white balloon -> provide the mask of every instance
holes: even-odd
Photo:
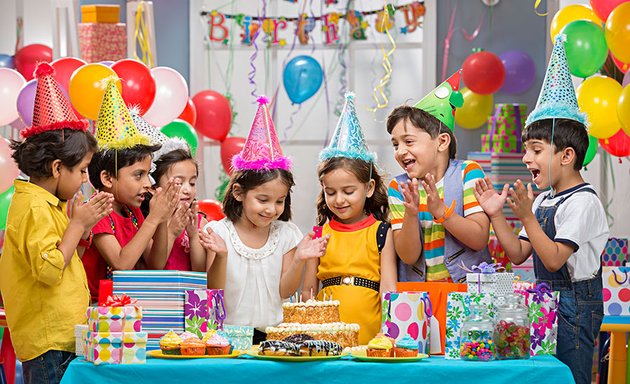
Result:
[[[173,69],[168,67],[156,67],[151,70],[156,83],[156,94],[152,105],[143,116],[144,120],[153,125],[159,127],[166,125],[178,117],[183,111],[188,101],[188,86],[183,76]]]
[[[19,92],[26,82],[23,76],[18,72],[12,69],[6,68],[0,68],[0,126],[9,124],[16,120],[19,116],[17,108],[17,100]]]

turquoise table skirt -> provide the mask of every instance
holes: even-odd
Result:
[[[177,384],[212,383],[226,384],[237,383],[310,383],[341,384],[358,383],[365,384],[414,383],[431,384],[463,383],[472,384],[507,383],[512,384],[575,383],[568,367],[552,356],[538,356],[528,360],[516,361],[471,362],[455,360],[446,360],[442,357],[433,356],[418,362],[400,363],[380,363],[356,361],[349,357],[336,360],[305,362],[282,362],[263,360],[243,356],[235,359],[204,359],[172,360],[148,358],[146,364],[134,365],[95,365],[80,358],[70,363],[61,384],[116,383],[150,384],[159,383]]]

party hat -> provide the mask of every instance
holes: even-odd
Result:
[[[22,137],[25,139],[33,135],[53,130],[69,129],[85,131],[88,126],[88,122],[83,119],[79,119],[74,112],[70,103],[65,96],[54,78],[55,70],[49,63],[42,62],[37,65],[34,75],[37,79],[37,83],[33,113],[32,126],[25,129],[21,132]]]
[[[376,159],[376,154],[369,151],[368,147],[357,116],[354,103],[355,93],[347,93],[345,96],[346,100],[332,138],[329,144],[325,149],[321,151],[319,157],[320,161],[324,161],[334,157],[342,157],[363,160],[367,162],[374,162]]]
[[[260,171],[264,170],[279,169],[289,170],[291,165],[291,160],[283,155],[269,110],[267,97],[261,96],[257,101],[259,105],[248,137],[241,152],[232,158],[232,166],[236,171],[249,170],[256,170]]]
[[[148,137],[151,145],[161,145],[160,149],[153,154],[153,162],[155,162],[165,154],[177,149],[181,149],[190,152],[190,149],[185,140],[176,137],[172,138],[167,136],[158,129],[149,123],[140,116],[140,109],[135,106],[129,109],[131,117],[140,135]]]
[[[454,121],[455,109],[463,106],[463,97],[459,90],[459,86],[461,75],[461,68],[414,105],[415,108],[421,109],[435,117],[452,131],[454,128]]]
[[[130,148],[140,144],[149,145],[150,141],[148,136],[140,135],[115,83],[119,80],[116,76],[112,76],[104,80],[106,84],[106,89],[99,112],[96,127],[96,136],[100,149],[121,149]]]
[[[536,106],[527,118],[526,125],[542,119],[563,118],[574,120],[586,125],[586,115],[580,111],[578,105],[567,61],[564,45],[567,37],[560,33],[556,38],[539,97]]]

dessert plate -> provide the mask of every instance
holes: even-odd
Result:
[[[163,354],[161,350],[153,350],[151,351],[147,351],[147,355],[154,358],[171,359],[183,359],[206,358],[233,358],[238,357],[241,353],[241,351],[234,351],[230,354],[226,355],[167,355]]]
[[[371,357],[367,356],[367,351],[357,351],[350,354],[353,358],[360,361],[371,362],[380,362],[393,363],[410,362],[419,361],[423,359],[430,357],[425,354],[418,354],[418,356],[410,357]]]

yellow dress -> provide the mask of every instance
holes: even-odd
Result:
[[[320,259],[317,276],[320,281],[339,276],[349,276],[360,277],[380,283],[380,257],[376,240],[378,228],[381,222],[376,220],[373,216],[369,216],[366,220],[350,225],[346,225],[333,220],[323,226],[322,235],[330,234],[326,254]],[[340,301],[340,316],[342,321],[348,323],[356,323],[360,324],[359,343],[364,346],[380,331],[381,323],[381,300],[379,291],[364,287],[344,284],[328,286],[320,291],[317,297],[320,301],[326,296]]]

